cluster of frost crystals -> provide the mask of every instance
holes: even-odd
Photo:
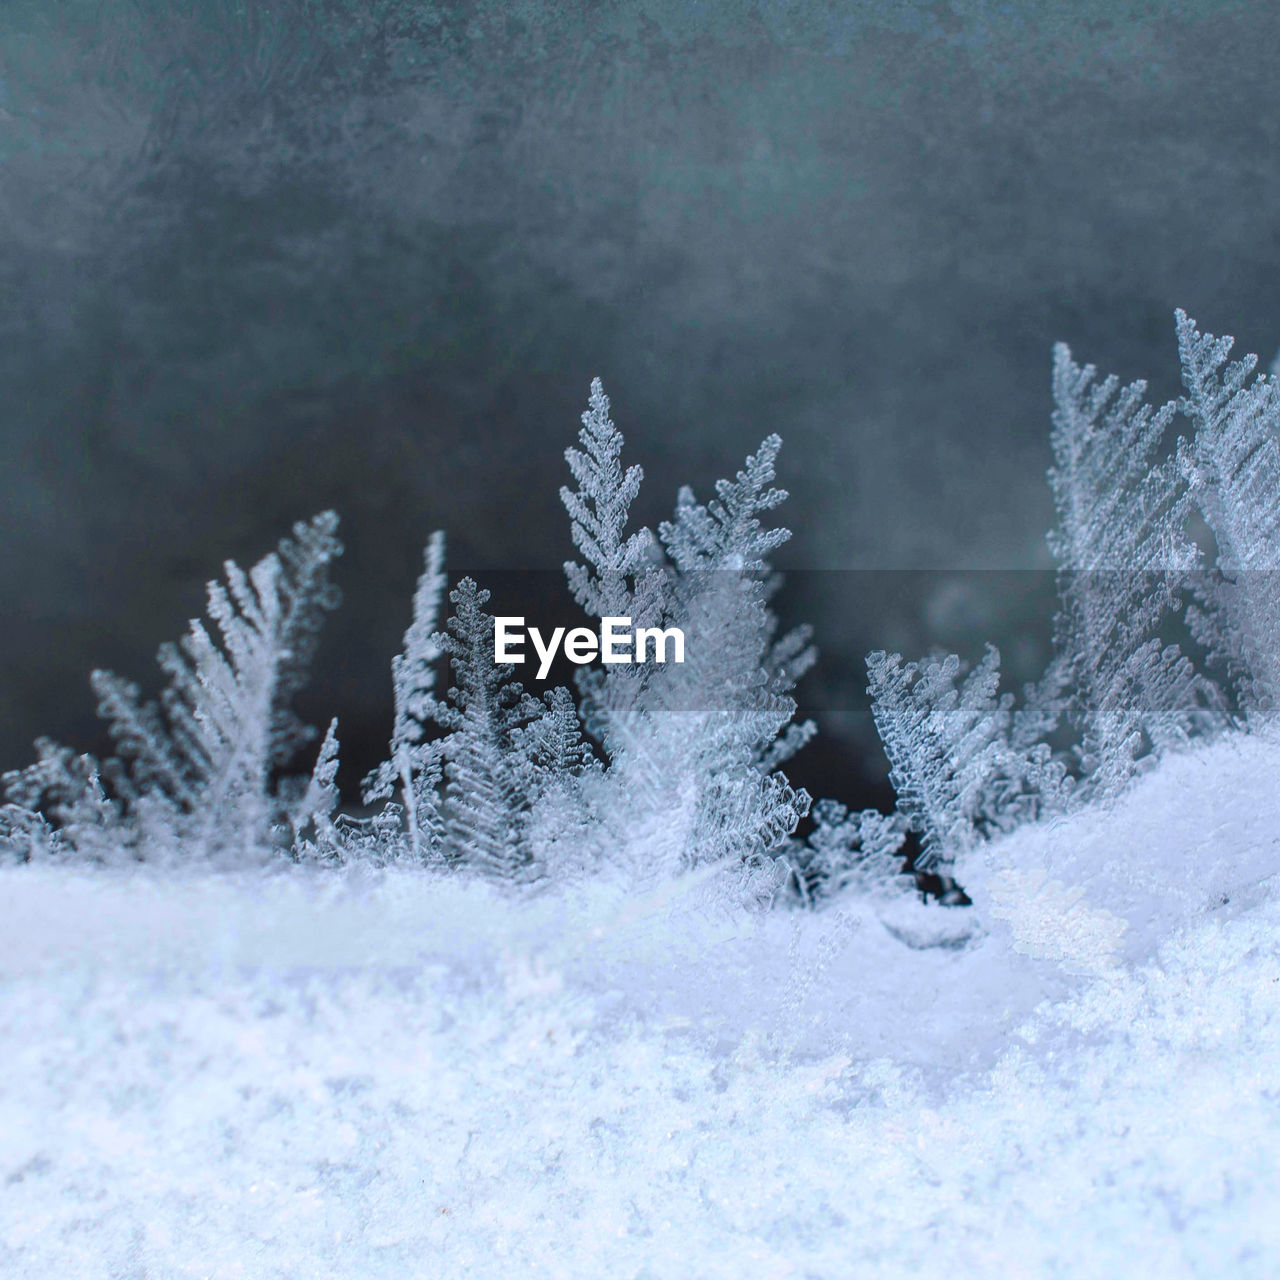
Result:
[[[1206,608],[1190,611],[1194,630],[1211,651],[1225,659],[1238,684],[1240,707],[1253,722],[1271,720],[1280,706],[1280,392],[1273,377],[1250,377],[1258,361],[1254,354],[1236,362],[1228,359],[1234,339],[1202,333],[1182,310],[1177,311],[1177,334],[1186,394],[1179,404],[1196,429],[1192,437],[1179,440],[1177,461],[1197,505],[1216,542],[1218,573],[1201,588]]]
[[[597,380],[582,424],[581,449],[566,452],[577,487],[562,490],[575,544],[585,561],[565,565],[570,586],[581,607],[597,616],[627,616],[638,626],[681,629],[685,638],[684,662],[621,664],[588,673],[580,681],[586,723],[601,741],[610,761],[608,809],[617,826],[615,840],[634,849],[632,871],[673,871],[709,863],[760,865],[781,848],[809,807],[808,794],[792,787],[777,768],[813,734],[812,724],[792,725],[796,705],[789,691],[814,659],[807,629],[776,636],[777,623],[768,602],[777,585],[767,557],[791,535],[785,528],[766,528],[760,517],[785,501],[786,492],[773,486],[779,437],[769,436],[733,480],[718,481],[715,499],[701,505],[688,487],[679,492],[674,518],[660,525],[657,539],[647,528],[626,535],[627,514],[641,482],[640,468],[621,468],[622,436],[609,418],[609,401]]]
[[[68,849],[91,861],[112,862],[120,855],[121,806],[104,787],[100,763],[90,755],[81,755],[43,736],[36,740],[37,760],[24,769],[7,773],[1,780],[9,803],[0,807],[0,850],[8,850],[18,861],[27,862]]]
[[[297,525],[276,551],[245,572],[232,562],[209,588],[208,618],[159,654],[169,684],[156,703],[113,674],[94,672],[93,684],[118,753],[102,763],[41,739],[35,764],[5,776],[0,849],[22,861],[66,854],[103,861],[119,856],[257,859],[277,852],[304,862],[403,861],[529,887],[601,874],[627,883],[710,884],[736,903],[771,902],[785,885],[791,901],[816,906],[840,895],[876,897],[918,871],[948,882],[952,865],[991,837],[1095,800],[1110,802],[1161,754],[1225,727],[1227,697],[1175,641],[1182,627],[1225,664],[1246,729],[1272,722],[1280,691],[1280,394],[1251,358],[1228,363],[1231,340],[1204,335],[1179,311],[1178,338],[1187,395],[1152,409],[1141,381],[1125,386],[1055,349],[1050,483],[1059,519],[1048,540],[1060,567],[1054,657],[1020,700],[1000,689],[999,654],[992,646],[970,670],[955,653],[911,662],[879,650],[868,657],[868,692],[898,798],[894,813],[850,812],[835,799],[818,803],[808,835],[796,834],[812,803],[781,769],[816,729],[796,719],[795,685],[816,658],[808,627],[781,632],[770,602],[780,582],[770,560],[791,533],[770,521],[788,494],[775,484],[780,438],[772,434],[705,503],[682,487],[672,517],[653,530],[627,526],[644,474],[621,460],[624,442],[599,379],[592,382],[577,445],[565,451],[573,483],[560,490],[578,557],[564,565],[571,597],[593,619],[626,619],[649,634],[649,653],[579,671],[576,687],[527,692],[496,659],[488,593],[469,578],[448,589],[442,532],[430,538],[402,651],[392,662],[393,717],[387,756],[364,780],[365,817],[339,812],[337,723],[331,723],[308,775],[287,775],[309,733],[289,710],[334,594],[327,574],[340,549],[332,512]],[[1197,575],[1202,553],[1187,528],[1197,506],[1216,542],[1217,565]],[[1169,458],[1160,453],[1179,407],[1195,428]],[[683,658],[657,657],[655,635],[675,649],[678,630]],[[1184,622],[1181,596],[1197,594]]]
[[[310,736],[289,705],[305,678],[323,613],[338,603],[328,570],[340,551],[335,514],[328,512],[294,526],[293,536],[246,572],[231,560],[224,565],[226,581],[209,583],[207,612],[216,629],[216,640],[202,620],[193,620],[181,643],[161,646],[159,664],[169,680],[158,702],[143,702],[136,686],[107,671],[94,671],[92,682],[119,755],[101,767],[45,743],[38,764],[5,778],[6,792],[20,803],[41,804],[58,822],[65,841],[81,853],[104,841],[103,826],[109,826],[115,847],[127,842],[142,856],[155,857],[167,848],[180,850],[183,857],[221,856],[254,859],[295,822],[292,789],[273,787],[273,772],[291,761]],[[106,777],[110,799],[101,787]]]
[[[868,660],[873,711],[890,763],[900,811],[923,841],[917,868],[951,863],[987,836],[1088,801],[1110,802],[1161,755],[1226,727],[1228,697],[1175,640],[1180,624],[1214,657],[1224,661],[1247,727],[1271,723],[1280,699],[1280,396],[1272,379],[1251,376],[1257,357],[1228,363],[1232,340],[1204,334],[1179,310],[1176,331],[1186,395],[1157,409],[1145,402],[1146,384],[1099,377],[1094,365],[1079,366],[1062,343],[1054,349],[1050,485],[1059,518],[1048,542],[1059,565],[1055,652],[1043,678],[1027,687],[1021,706],[998,692],[998,657],[992,649],[960,689],[955,686],[962,667],[956,655],[903,666],[901,656],[875,652]],[[1214,571],[1199,571],[1202,553],[1188,527],[1197,506],[1217,545]],[[1195,428],[1170,457],[1161,454],[1179,408]],[[1199,598],[1182,623],[1182,596],[1190,590]],[[1071,752],[1063,751],[1063,734],[1075,735]]]
[[[1159,632],[1166,612],[1178,606],[1177,591],[1198,561],[1199,551],[1184,531],[1190,502],[1173,461],[1155,459],[1176,408],[1171,402],[1155,411],[1143,401],[1147,385],[1139,380],[1122,389],[1114,376],[1097,382],[1094,366],[1079,367],[1060,343],[1054,357],[1051,486],[1060,521],[1048,540],[1060,565],[1059,584],[1063,607],[1058,619],[1057,643],[1068,664],[1069,710],[1080,730],[1079,758],[1082,774],[1099,793],[1114,793],[1131,778],[1139,757],[1181,743],[1211,722],[1220,704],[1217,692],[1175,645],[1164,643]]]
[[[828,798],[815,802],[812,812],[814,827],[806,843],[790,855],[795,888],[807,904],[817,905],[850,892],[861,896],[891,894],[905,890],[911,882],[904,872],[903,847],[909,825],[901,810],[888,815],[872,809],[851,812],[844,804]]]

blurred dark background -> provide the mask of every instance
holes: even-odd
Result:
[[[421,0],[6,0],[0,11],[0,458],[0,768],[25,764],[36,733],[101,748],[86,673],[99,664],[148,682],[157,643],[179,635],[225,556],[255,560],[299,519],[331,505],[344,517],[343,608],[331,621],[304,711],[341,717],[349,783],[375,759],[390,724],[389,675],[429,530],[448,529],[451,568],[489,578],[502,612],[571,552],[557,493],[592,375],[603,377],[631,454],[648,472],[637,515],[654,524],[686,481],[703,495],[770,431],[783,434],[782,481],[792,492],[785,615],[814,622],[824,657],[802,700],[825,734],[789,772],[812,789],[854,800],[874,796],[883,772],[864,711],[862,655],[878,646],[915,654],[938,643],[975,657],[988,636],[1000,643],[1014,683],[1038,674],[1053,611],[1046,532],[1050,345],[1056,338],[1125,379],[1147,375],[1158,398],[1177,393],[1172,307],[1269,358],[1280,338],[1280,7],[1229,3],[892,2],[426,3]]]

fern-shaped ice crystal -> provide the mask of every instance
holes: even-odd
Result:
[[[448,581],[444,566],[445,542],[443,531],[433,533],[424,552],[425,564],[414,594],[412,622],[405,634],[403,651],[392,660],[394,716],[389,758],[365,778],[363,796],[366,804],[389,798],[398,790],[402,800],[411,858],[421,860],[438,853],[442,831],[438,798],[441,764],[439,743],[426,740],[426,725],[432,717],[432,697],[436,681],[436,667],[443,653],[438,637],[440,605]]]
[[[1179,404],[1195,428],[1192,438],[1179,440],[1177,459],[1192,496],[1216,540],[1218,577],[1202,591],[1209,610],[1192,615],[1200,639],[1226,660],[1238,683],[1241,708],[1249,720],[1272,718],[1280,706],[1280,390],[1272,377],[1252,377],[1258,357],[1228,360],[1234,339],[1202,333],[1181,309],[1176,314],[1178,345],[1186,394]]]
[[[272,770],[288,762],[308,735],[288,704],[303,681],[316,639],[322,614],[338,602],[328,576],[331,563],[341,550],[332,511],[294,525],[293,537],[246,572],[231,560],[224,566],[226,581],[209,583],[207,614],[216,627],[216,640],[202,620],[193,620],[181,643],[162,645],[158,660],[169,681],[158,703],[141,703],[137,688],[107,671],[94,671],[92,682],[121,759],[107,765],[114,787],[140,814],[158,817],[198,849],[235,848],[243,852],[264,840],[267,827],[281,815],[269,789]]]
[[[537,705],[511,677],[511,667],[494,661],[494,618],[483,609],[491,595],[465,577],[449,595],[455,608],[445,631],[436,633],[435,642],[449,659],[452,683],[445,700],[429,699],[430,714],[448,735],[443,741],[445,785],[444,817],[447,852],[450,859],[496,879],[527,880],[534,874],[533,860],[522,832],[522,814],[526,801],[512,737],[537,711]]]
[[[983,659],[960,681],[960,662],[956,655],[904,663],[901,655],[875,651],[867,657],[868,689],[875,721],[887,758],[900,812],[920,838],[921,852],[915,863],[918,871],[949,864],[979,843],[1003,797],[1001,781],[1009,767],[1009,733],[1012,697],[998,694],[999,654],[989,645]]]
[[[1216,690],[1196,672],[1175,645],[1164,644],[1160,634],[1162,619],[1179,604],[1177,593],[1198,558],[1198,549],[1183,532],[1189,499],[1172,462],[1155,458],[1176,407],[1171,402],[1154,411],[1144,400],[1146,385],[1139,380],[1123,388],[1114,376],[1097,381],[1094,366],[1078,366],[1061,343],[1054,352],[1051,486],[1059,517],[1048,543],[1059,563],[1059,590],[1063,607],[1057,621],[1057,646],[1069,665],[1073,717],[1081,730],[1081,772],[1099,795],[1115,791],[1133,774],[1139,756],[1181,741],[1215,717],[1218,705]]]

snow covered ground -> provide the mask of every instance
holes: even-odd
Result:
[[[1165,762],[1112,809],[1014,833],[958,869],[974,908],[849,901],[817,915],[783,911],[749,919],[706,907],[702,886],[638,903],[606,885],[518,903],[480,884],[407,872],[230,874],[17,867],[0,873],[0,1275],[19,1277],[498,1277],[1157,1276],[1280,1275],[1280,748],[1239,737]]]

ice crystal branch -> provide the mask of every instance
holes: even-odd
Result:
[[[1051,485],[1059,521],[1048,542],[1060,566],[1058,581],[1063,607],[1057,621],[1057,645],[1070,665],[1071,713],[1081,732],[1080,761],[1083,774],[1100,793],[1114,792],[1133,774],[1140,756],[1182,741],[1216,713],[1217,693],[1176,647],[1161,640],[1161,621],[1179,605],[1178,593],[1200,553],[1184,531],[1190,500],[1173,463],[1156,457],[1176,408],[1171,402],[1156,410],[1144,402],[1146,383],[1138,381],[1123,388],[1114,376],[1098,381],[1094,366],[1078,366],[1062,343],[1054,352]]]
[[[246,572],[230,560],[224,567],[226,581],[209,583],[207,612],[217,631],[216,641],[202,620],[193,620],[181,643],[162,645],[158,661],[170,680],[158,703],[141,703],[137,688],[107,671],[94,672],[92,682],[120,756],[104,771],[139,816],[169,820],[195,850],[248,849],[263,841],[279,807],[270,795],[271,770],[288,761],[308,734],[287,703],[304,679],[322,613],[338,603],[328,575],[331,562],[340,552],[335,514],[328,512],[294,526],[293,537]]]
[[[424,554],[425,564],[414,594],[412,622],[405,634],[403,651],[392,660],[394,716],[389,758],[366,777],[362,794],[366,804],[391,797],[398,788],[403,804],[411,857],[419,861],[438,854],[441,834],[438,795],[441,767],[439,744],[426,739],[436,679],[436,666],[444,652],[437,638],[441,601],[447,582],[444,532],[438,531],[431,536]]]
[[[990,645],[980,663],[962,679],[957,655],[904,663],[901,655],[875,651],[867,657],[868,691],[876,724],[888,761],[899,808],[911,830],[920,834],[921,852],[915,866],[921,870],[950,863],[977,844],[999,804],[999,781],[1010,767],[1009,731],[1013,697],[998,694],[999,653]]]
[[[519,683],[513,681],[511,667],[494,663],[494,618],[483,609],[491,596],[470,578],[464,578],[449,595],[455,608],[444,632],[437,632],[434,641],[449,659],[452,681],[445,700],[429,699],[430,714],[448,735],[443,744],[445,784],[444,815],[445,832],[450,858],[496,878],[527,878],[533,870],[532,858],[521,836],[521,814],[524,802],[512,749],[512,734],[537,712]]]
[[[1241,707],[1250,720],[1273,718],[1280,703],[1280,438],[1280,390],[1272,377],[1252,376],[1258,357],[1229,361],[1234,339],[1200,332],[1181,309],[1175,315],[1185,394],[1179,405],[1195,427],[1193,436],[1178,441],[1177,461],[1192,496],[1216,541],[1218,574],[1201,592],[1208,610],[1192,613],[1198,635],[1212,651],[1224,658],[1238,682]]]

